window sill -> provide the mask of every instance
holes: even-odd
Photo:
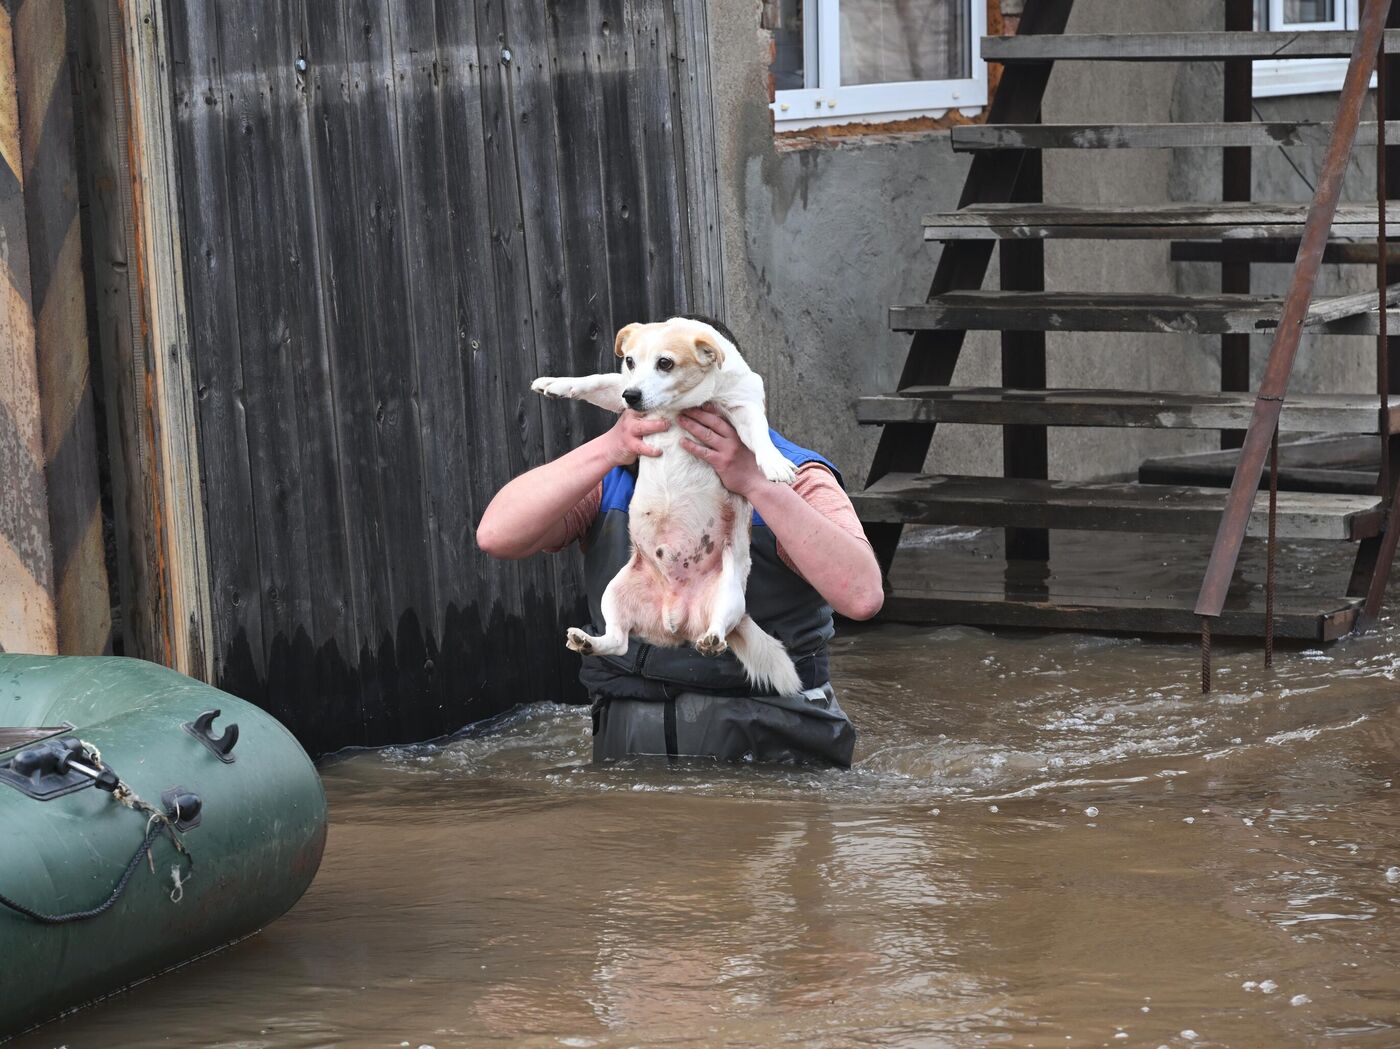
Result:
[[[1253,98],[1281,97],[1325,93],[1340,93],[1348,63],[1346,59],[1320,59],[1299,59],[1283,61],[1256,61],[1253,68]],[[1374,74],[1370,86],[1377,86]]]
[[[774,129],[780,135],[790,132],[803,132],[817,129],[868,128],[912,124],[941,127],[974,120],[983,113],[985,106],[981,105],[964,108],[949,108],[869,113],[852,113],[838,114],[831,112],[819,117],[797,118],[792,116],[791,109],[784,113],[782,104],[774,103],[769,105],[774,117]]]

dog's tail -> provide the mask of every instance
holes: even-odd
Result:
[[[726,640],[745,669],[750,680],[756,687],[770,689],[778,695],[793,695],[802,691],[801,679],[782,642],[762,630],[749,615],[745,615]]]

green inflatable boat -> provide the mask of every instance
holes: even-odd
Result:
[[[289,909],[310,885],[320,863],[326,836],[326,805],[318,773],[296,740],[272,716],[241,700],[158,665],[133,659],[0,655],[0,1040],[250,935]]]

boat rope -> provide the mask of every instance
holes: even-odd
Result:
[[[172,865],[171,876],[173,887],[170,896],[173,903],[178,903],[183,899],[184,887],[192,877],[194,861],[173,823],[168,816],[140,798],[124,781],[118,779],[116,787],[112,791],[113,798],[125,807],[148,816],[143,838],[108,897],[100,904],[89,909],[61,914],[48,914],[19,903],[0,893],[0,905],[41,924],[56,925],[88,920],[105,913],[122,897],[143,857],[155,868],[151,848],[158,837],[166,835],[175,849],[188,863],[183,873],[179,864]],[[99,749],[84,741],[80,741],[86,758],[99,770],[104,768]]]
[[[122,896],[141,861],[163,829],[159,824],[153,822],[141,843],[128,862],[122,875],[105,901],[90,909],[54,915],[37,911],[0,894],[0,904],[22,915],[42,924],[55,925],[87,920],[96,917],[110,909]]]

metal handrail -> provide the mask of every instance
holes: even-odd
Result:
[[[1384,48],[1384,30],[1392,0],[1369,0],[1364,8],[1345,77],[1338,112],[1296,258],[1292,277],[1203,581],[1194,611],[1202,620],[1202,691],[1210,691],[1210,622],[1222,612],[1259,487],[1266,456],[1275,448],[1279,417],[1339,199],[1371,77]],[[1383,181],[1378,206],[1383,222],[1386,203]],[[1277,483],[1277,461],[1271,472],[1271,486]],[[1378,292],[1384,302],[1384,282]],[[1275,507],[1271,498],[1271,528]]]

